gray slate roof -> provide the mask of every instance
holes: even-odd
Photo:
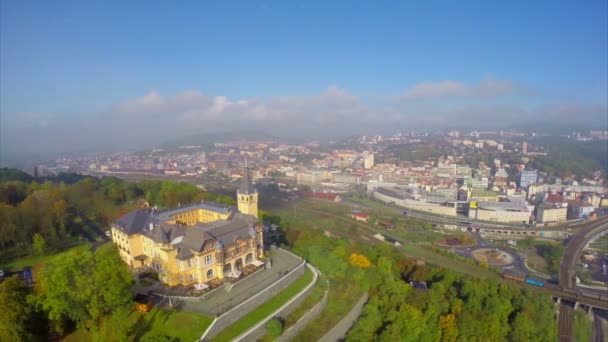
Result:
[[[255,189],[253,186],[250,178],[249,169],[248,167],[245,167],[244,174],[242,178],[240,187],[237,191],[237,194],[242,194],[244,195],[251,194],[255,193]]]
[[[136,234],[142,232],[152,219],[152,209],[144,209],[142,210],[136,210],[129,213],[115,221],[113,225],[120,230],[128,235]]]
[[[172,243],[178,248],[178,259],[183,260],[191,258],[194,252],[198,253],[202,251],[228,247],[238,239],[244,240],[255,236],[255,224],[259,222],[255,217],[233,211],[227,220],[220,220],[188,227],[176,224],[164,223],[165,215],[159,216],[151,209],[135,210],[115,221],[113,225],[128,235],[143,234],[157,243],[165,244]]]

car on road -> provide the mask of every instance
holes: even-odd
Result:
[[[22,277],[29,282],[29,281],[33,281],[33,272],[31,267],[25,267],[22,272]]]

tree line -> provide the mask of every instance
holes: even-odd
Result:
[[[105,243],[92,251],[90,244],[53,255],[55,251],[64,249],[68,240],[78,237],[85,237],[93,241],[106,230],[112,221],[145,203],[162,208],[204,200],[230,205],[236,204],[233,198],[201,191],[195,185],[165,181],[126,182],[112,177],[100,179],[73,174],[63,174],[56,177],[35,179],[23,172],[12,169],[0,169],[0,265],[18,257],[29,254],[46,255],[45,259],[33,268],[33,287],[17,275],[3,278],[0,287],[0,341],[36,341],[57,340],[76,329],[86,329],[94,339],[101,341],[127,341],[132,334],[127,320],[133,310],[132,291],[133,277],[114,245]]]
[[[229,205],[236,204],[233,198],[202,191],[192,184],[167,181],[145,181],[137,183],[127,182],[110,176],[102,179],[71,174],[65,174],[55,177],[37,180],[22,172],[12,169],[0,169],[0,215],[0,261],[31,252],[35,235],[41,237],[49,248],[61,248],[70,237],[81,236],[93,240],[107,229],[110,223],[118,217],[146,203],[152,206],[170,207],[202,200],[208,200]]]
[[[131,287],[133,278],[125,263],[121,259],[115,246],[111,244],[106,244],[93,251],[74,251],[56,256],[37,265],[34,271],[35,286],[32,288],[16,275],[11,276],[0,284],[0,341],[37,341],[56,340],[75,329],[85,329],[97,340],[106,342],[108,336],[102,330],[102,326],[114,333],[112,340],[125,341],[130,334],[127,319],[133,309]]]

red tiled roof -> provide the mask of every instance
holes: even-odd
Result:
[[[362,218],[369,218],[369,215],[368,214],[360,213],[352,213],[351,216],[354,216]]]
[[[546,201],[554,203],[561,203],[563,202],[563,198],[561,195],[557,194],[549,194]]]

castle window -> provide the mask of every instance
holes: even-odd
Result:
[[[187,262],[187,267],[190,268],[192,267],[191,263],[191,259],[188,259]]]
[[[209,265],[212,264],[213,260],[213,259],[211,254],[205,256],[205,265]]]
[[[189,275],[190,282],[193,282],[194,280],[194,275],[192,274]]]
[[[178,278],[179,282],[183,282],[184,280],[183,275],[179,275]]]
[[[209,269],[206,274],[207,278],[208,279],[209,279],[213,278],[214,274],[214,273],[213,269]]]

